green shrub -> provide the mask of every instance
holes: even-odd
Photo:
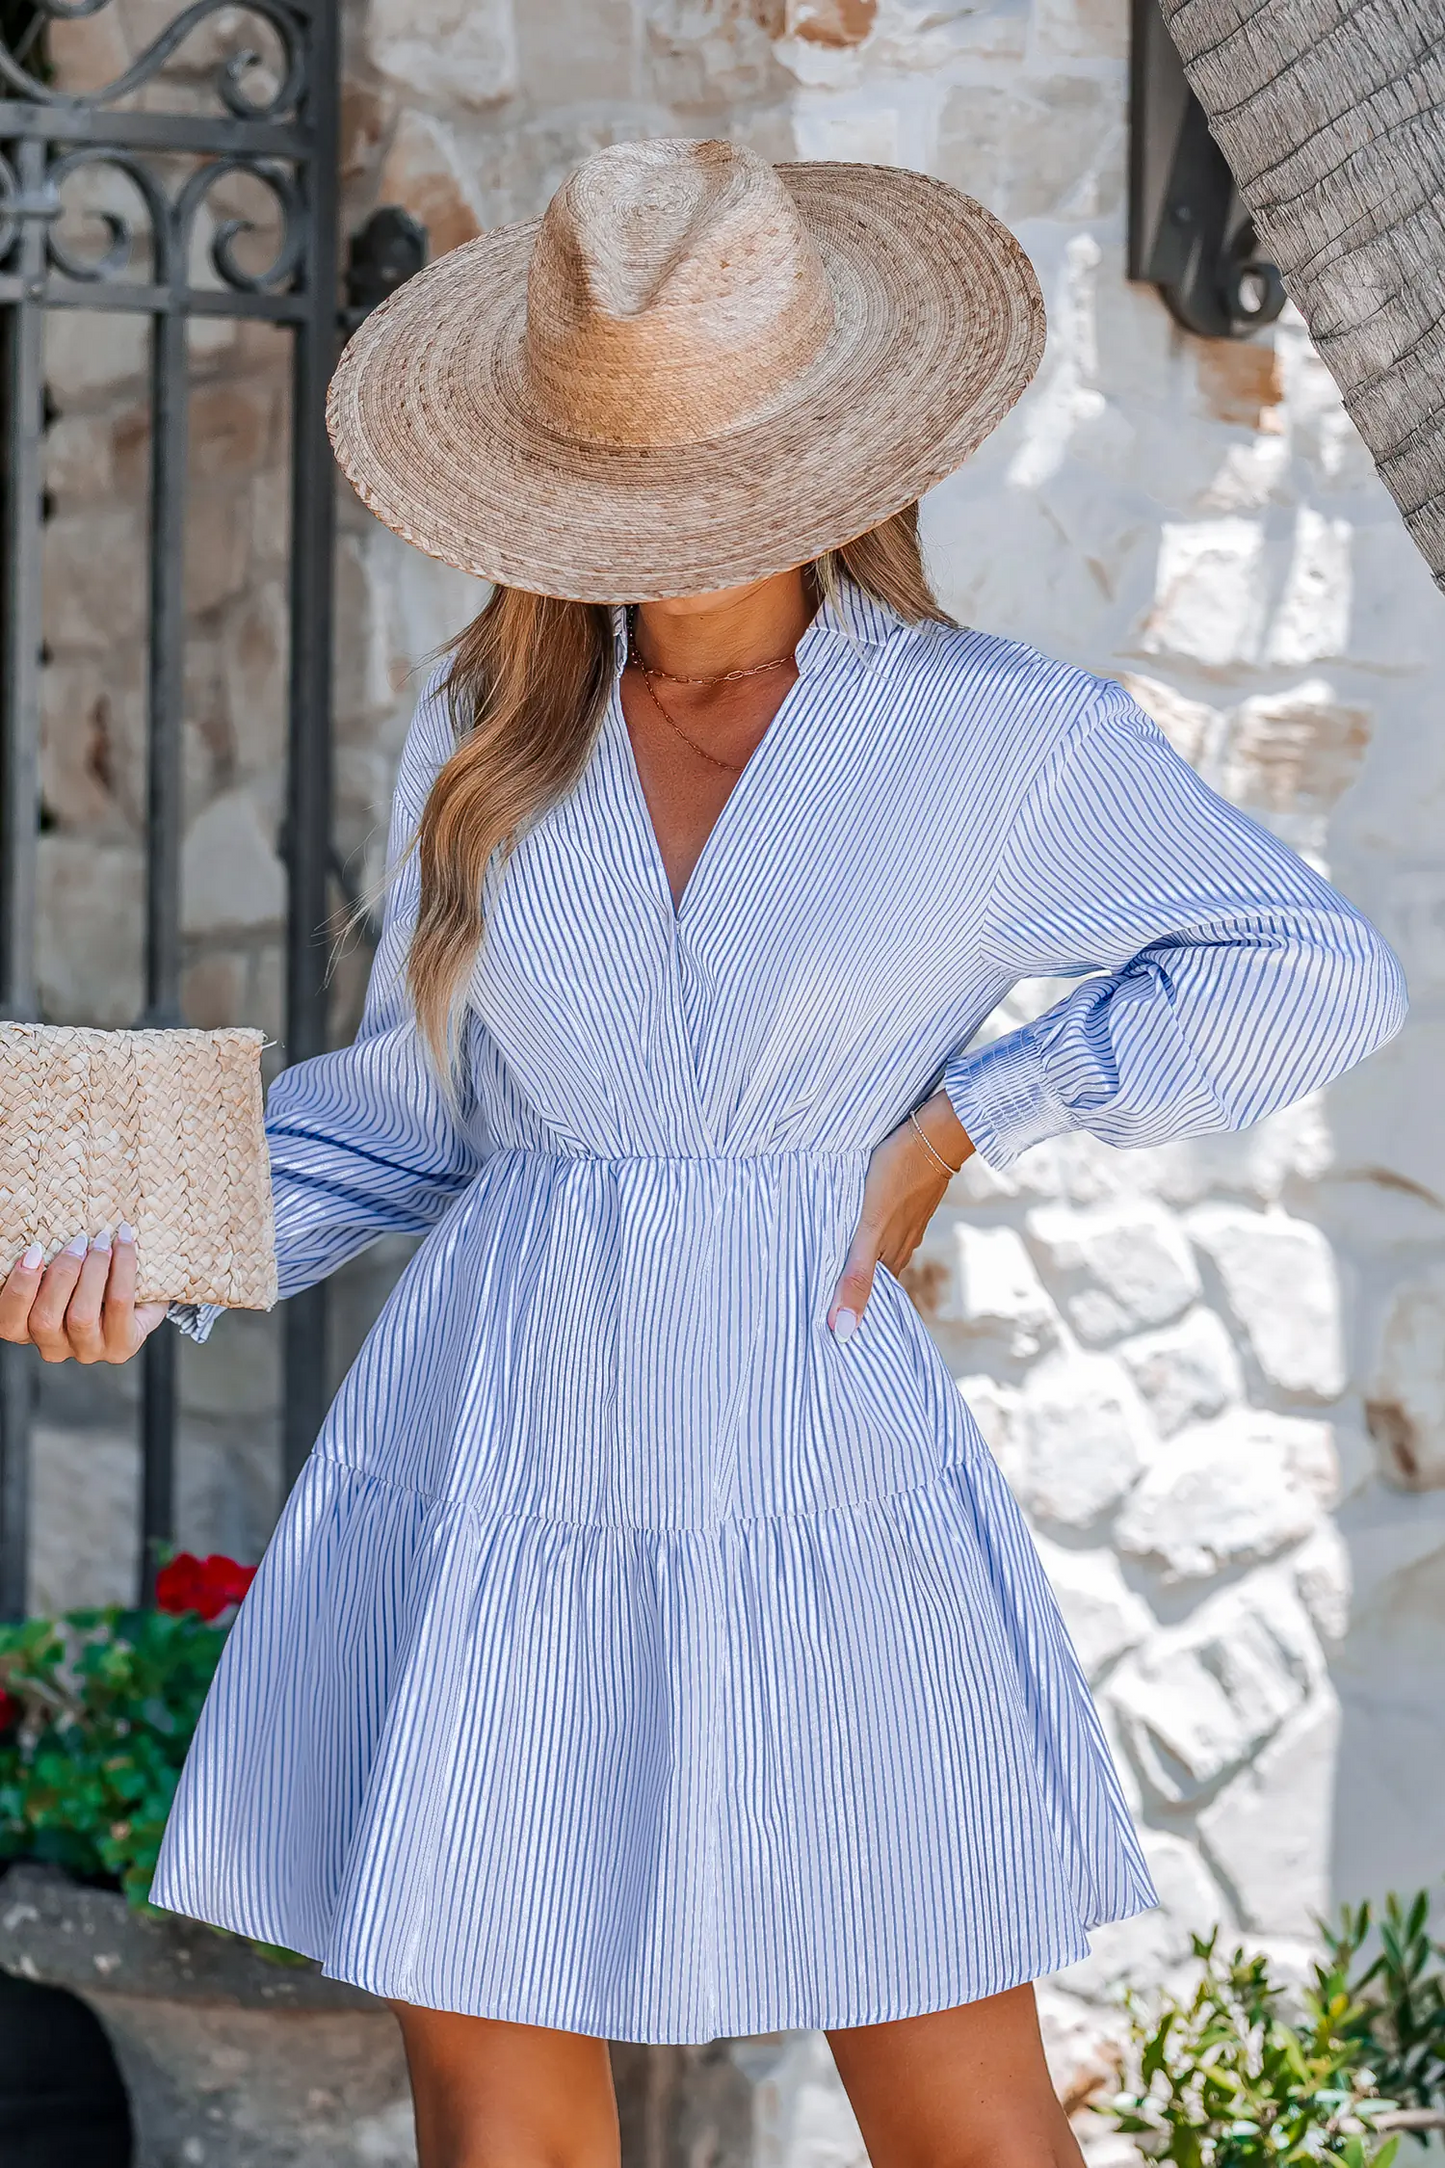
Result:
[[[1343,1967],[1332,1961],[1319,1966],[1297,2017],[1286,2016],[1286,1991],[1270,1977],[1267,1958],[1237,1948],[1229,1958],[1217,1953],[1217,1935],[1193,1941],[1201,1976],[1188,2000],[1165,1998],[1152,2006],[1131,1995],[1130,2085],[1099,2110],[1153,2158],[1179,2164],[1179,2168],[1255,2168],[1255,2164],[1341,2160],[1350,2168],[1389,2168],[1399,2140],[1377,2136],[1373,2125],[1395,2102],[1383,2097],[1364,2055],[1359,2006],[1350,1995]]]
[[[1423,1891],[1407,1904],[1390,1894],[1377,1922],[1369,1904],[1343,1909],[1339,1926],[1323,1930],[1332,1965],[1345,1977],[1355,2010],[1346,2030],[1374,2071],[1381,2089],[1406,2109],[1445,2111],[1445,1948],[1430,1935],[1430,1899]]]
[[[226,1637],[224,1628],[204,1622],[196,1613],[137,1612],[112,1608],[72,1613],[57,1621],[34,1619],[0,1629],[0,1859],[52,1861],[78,1877],[118,1886],[133,1904],[144,1904],[181,1766]]]

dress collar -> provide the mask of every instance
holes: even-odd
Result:
[[[868,661],[898,635],[911,629],[885,604],[873,598],[845,573],[839,573],[836,595],[826,597],[798,643],[796,654],[800,672],[805,675],[823,645],[840,641],[860,654],[860,659]],[[627,658],[627,613],[622,605],[611,605],[610,612],[613,634],[615,674],[620,674]]]

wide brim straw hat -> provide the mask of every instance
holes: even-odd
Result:
[[[429,555],[483,578],[578,601],[630,601],[724,589],[809,560],[878,524],[960,466],[1007,413],[1034,373],[1044,345],[1044,306],[1030,262],[1012,234],[974,199],[912,170],[848,163],[771,164],[728,143],[660,140],[611,146],[580,166],[539,219],[498,228],[450,252],[400,288],[360,326],[331,384],[328,421],[340,467],[379,519]]]

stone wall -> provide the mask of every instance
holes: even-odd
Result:
[[[1037,1149],[1006,1179],[972,1167],[956,1184],[911,1274],[912,1291],[1029,1512],[1111,1732],[1165,1903],[1161,1913],[1099,1935],[1094,1956],[1045,1992],[1051,2047],[1065,2093],[1079,2100],[1107,2069],[1117,1982],[1157,1980],[1185,1956],[1189,1929],[1221,1921],[1296,1957],[1318,1909],[1338,1897],[1432,1880],[1445,1858],[1445,1133],[1429,1115],[1442,1022],[1445,614],[1296,317],[1239,345],[1196,342],[1123,275],[1127,5],[1108,0],[375,0],[350,9],[345,169],[351,222],[378,200],[409,204],[445,248],[496,222],[533,214],[577,159],[609,140],[647,134],[729,135],[769,155],[899,160],[968,188],[1015,225],[1038,266],[1050,309],[1050,348],[1037,383],[980,457],[928,501],[925,533],[942,595],[960,616],[1123,678],[1207,779],[1329,871],[1399,947],[1416,1003],[1405,1035],[1361,1074],[1241,1138],[1121,1155],[1077,1137]],[[197,940],[190,999],[274,1028],[273,932],[226,917],[264,895],[273,927],[276,692],[261,673],[244,690],[238,626],[265,618],[265,540],[251,540],[244,570],[198,614],[194,839],[243,800],[256,824]],[[475,586],[424,561],[347,504],[340,562],[339,828],[360,877],[377,869],[387,790],[424,655],[478,606]],[[191,1424],[187,1537],[259,1543],[267,1517],[267,1328],[232,1320],[188,1370]],[[860,2151],[822,2050],[806,2040],[740,2047],[759,2161],[841,2165]],[[117,893],[134,877],[132,815],[95,799],[94,689],[65,695],[67,810],[47,848],[82,894],[102,850]],[[205,395],[254,452],[204,484],[263,496],[274,431],[260,368],[217,356]],[[112,430],[124,369],[62,404],[65,428]],[[343,1295],[341,1340],[354,1340],[388,1265]],[[95,517],[121,521],[122,460],[114,484],[77,484]],[[96,681],[79,636],[63,659],[81,689]],[[1052,998],[1023,988],[998,1029]],[[338,1001],[338,1030],[354,1002],[355,967]],[[217,1473],[218,1438],[240,1454]]]

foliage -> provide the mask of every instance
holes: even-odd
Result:
[[[1237,1949],[1228,1958],[1216,1952],[1217,1934],[1193,1942],[1201,1976],[1188,2000],[1168,1998],[1149,2008],[1135,1995],[1128,1999],[1134,2084],[1100,2109],[1150,2157],[1179,2164],[1179,2168],[1255,2168],[1255,2164],[1341,2160],[1349,2168],[1389,2168],[1399,2140],[1380,2140],[1372,2126],[1394,2101],[1380,2097],[1374,2074],[1362,2057],[1358,2010],[1339,1965],[1321,1964],[1295,2021],[1286,2018],[1284,1989],[1270,1977],[1267,1958]]]
[[[1332,1966],[1346,1977],[1355,2012],[1346,2030],[1376,2074],[1380,2087],[1404,2108],[1445,2110],[1445,1946],[1431,1937],[1429,1895],[1422,1891],[1407,1906],[1390,1894],[1377,1921],[1369,1904],[1343,1908],[1339,1926],[1323,1928]]]
[[[51,1861],[83,1879],[114,1880],[134,1904],[144,1902],[184,1755],[222,1649],[226,1632],[191,1613],[131,1612],[112,1607],[0,1627],[0,1859],[28,1858]]]

